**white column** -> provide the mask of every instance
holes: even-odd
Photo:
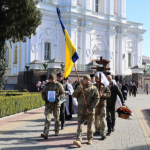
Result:
[[[12,50],[11,57],[12,57],[11,60],[11,76],[13,76],[13,69],[14,57],[14,51],[15,47],[13,42],[12,43],[11,42],[12,46],[11,52]]]
[[[108,32],[109,44],[109,49],[108,60],[110,61],[110,65],[111,71],[110,72],[114,74],[115,72],[115,33],[111,32]]]
[[[28,55],[29,55],[28,58],[28,63],[32,62],[31,61],[31,39],[29,39],[29,43],[28,48],[29,46],[28,51],[29,52]]]
[[[60,42],[59,41],[61,37],[60,38],[61,35],[60,34],[61,26],[59,25],[57,25],[57,42],[56,46],[57,44],[56,57],[58,59],[60,59],[59,54],[60,56],[59,52],[60,46]]]
[[[82,58],[82,64],[86,64],[86,27],[82,27],[81,36],[82,40],[81,38],[82,43],[80,44],[82,44],[81,48]]]
[[[17,42],[17,76],[19,74],[19,70],[20,58],[20,42]]]
[[[118,0],[118,15],[119,17],[123,17],[126,18],[126,0]]]
[[[139,59],[139,55],[140,57],[139,52],[139,38],[134,39],[136,40],[136,65],[140,66]]]
[[[86,2],[86,8],[90,10],[91,10],[91,5],[90,4],[91,0],[85,0]]]
[[[26,47],[26,64],[25,65],[29,64],[28,63],[29,51],[29,38],[27,38],[26,41],[27,42]]]
[[[107,4],[108,6],[107,5],[108,11],[107,9],[108,14],[113,15],[114,13],[114,0],[108,0],[107,2],[109,3]]]
[[[107,14],[107,0],[103,0],[103,13],[106,14]]]
[[[22,42],[22,49],[21,62],[21,70],[19,71],[24,71],[26,63],[25,60],[26,62],[25,57],[26,53],[25,55],[26,51],[26,42]]]
[[[119,33],[117,35],[117,44],[118,58],[117,56],[118,61],[117,59],[118,65],[118,72],[116,72],[120,75],[122,75],[122,58],[123,60],[122,51],[122,35],[123,34]]]

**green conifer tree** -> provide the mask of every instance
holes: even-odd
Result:
[[[41,24],[42,16],[41,12],[40,11],[37,7],[38,1],[36,0],[0,0],[0,88],[1,90],[4,82],[4,80],[6,60],[5,56],[6,52],[6,48],[5,44],[6,40],[10,40],[14,42],[23,41],[25,37],[27,37],[31,38],[32,33],[34,36],[36,33],[36,28]]]

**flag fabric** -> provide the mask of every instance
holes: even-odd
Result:
[[[60,23],[65,37],[66,51],[65,66],[64,77],[67,78],[71,72],[72,68],[74,64],[78,59],[79,57],[77,53],[77,50],[70,37],[69,36],[69,35],[62,21],[59,8],[57,6],[57,12]]]

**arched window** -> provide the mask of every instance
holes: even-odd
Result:
[[[51,58],[51,43],[45,42],[44,55],[44,60],[50,60]]]
[[[5,56],[6,54],[6,67],[8,67],[9,63],[9,48],[7,46],[6,52]]]

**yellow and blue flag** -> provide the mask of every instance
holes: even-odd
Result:
[[[65,64],[65,68],[64,77],[67,78],[71,72],[72,68],[74,64],[77,60],[79,57],[77,53],[77,50],[70,37],[69,36],[69,35],[66,29],[65,28],[65,27],[62,21],[59,8],[57,6],[57,11],[58,17],[60,21],[60,23],[62,27],[63,32],[65,36],[66,52]]]

